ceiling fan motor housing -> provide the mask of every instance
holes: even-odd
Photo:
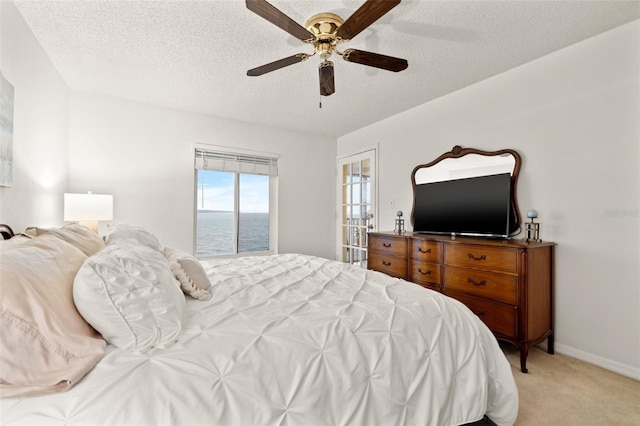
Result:
[[[332,40],[336,38],[335,34],[337,30],[344,22],[340,16],[332,13],[321,13],[312,16],[307,20],[305,26],[308,31],[315,35],[317,40],[331,39]]]
[[[322,13],[311,16],[307,21],[305,25],[307,30],[315,36],[313,43],[316,51],[324,60],[329,58],[333,52],[336,44],[338,40],[336,34],[337,29],[343,24],[343,19],[338,15],[331,13]]]
[[[333,13],[322,13],[311,16],[307,21],[304,27],[265,0],[244,0],[248,9],[292,35],[304,43],[314,46],[314,54],[299,53],[261,66],[247,71],[248,76],[259,76],[305,60],[317,53],[323,60],[319,67],[320,81],[320,91],[322,96],[328,96],[335,92],[334,71],[333,62],[328,60],[334,52],[347,62],[351,62],[395,72],[401,71],[407,68],[408,64],[407,60],[351,48],[343,52],[338,50],[337,45],[348,41],[368,27],[400,3],[402,0],[367,0],[351,15],[345,20]]]

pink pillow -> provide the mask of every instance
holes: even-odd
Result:
[[[85,255],[90,256],[96,253],[105,247],[105,242],[99,236],[89,229],[81,224],[73,223],[57,228],[52,228],[46,229],[40,228],[36,228],[37,235],[51,234],[69,243],[82,251]]]
[[[39,395],[65,391],[75,384],[98,363],[103,356],[106,344],[99,334],[80,316],[73,302],[72,289],[74,277],[87,257],[81,250],[54,235],[41,235],[18,246],[0,251],[0,339],[2,346],[0,353],[0,397],[9,397]]]

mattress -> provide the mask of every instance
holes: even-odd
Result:
[[[514,423],[518,408],[518,395],[510,366],[490,331],[471,311],[455,300],[400,279],[339,262],[298,254],[211,260],[202,262],[212,284],[212,298],[207,301],[187,299],[182,330],[173,345],[140,353],[107,346],[104,358],[76,385],[65,393],[25,398],[5,398],[0,401],[2,425],[280,425],[458,425],[480,420],[485,414],[498,425]]]

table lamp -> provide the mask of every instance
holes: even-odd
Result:
[[[536,223],[535,220],[538,216],[537,210],[532,209],[527,212],[527,217],[531,219],[531,222],[525,223],[525,242],[541,242],[539,235],[540,227],[539,223]]]
[[[396,215],[397,215],[395,222],[394,232],[398,234],[403,234],[405,231],[404,223],[404,219],[402,219],[403,213],[402,211],[397,211]]]

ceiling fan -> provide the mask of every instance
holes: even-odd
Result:
[[[321,96],[329,96],[335,92],[334,72],[333,63],[329,59],[334,52],[347,61],[391,71],[398,72],[407,68],[408,64],[407,60],[370,52],[350,48],[340,52],[336,46],[350,40],[400,3],[402,0],[366,0],[350,17],[345,20],[333,13],[322,13],[311,16],[303,27],[265,0],[246,0],[246,7],[253,12],[304,42],[314,46],[314,52],[310,54],[300,53],[246,71],[248,76],[259,76],[303,61],[317,53],[324,60],[319,64],[320,92]]]

